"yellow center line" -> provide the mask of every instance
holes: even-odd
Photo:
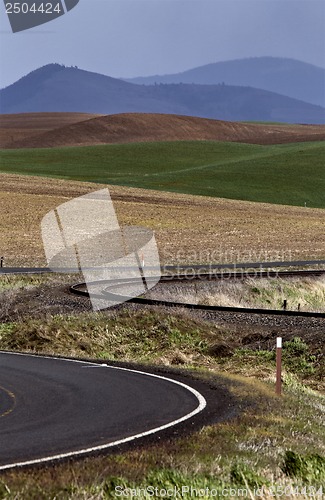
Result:
[[[0,390],[2,390],[8,395],[11,400],[11,407],[1,414],[0,413],[0,418],[4,417],[8,415],[13,412],[16,406],[16,397],[14,393],[8,390],[2,386],[0,386]]]

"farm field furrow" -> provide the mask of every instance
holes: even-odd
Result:
[[[154,230],[158,244],[161,261],[166,264],[172,263],[237,262],[312,259],[325,259],[324,211],[319,209],[248,202],[132,188],[38,177],[0,174],[0,208],[2,215],[0,221],[1,243],[1,253],[5,258],[5,265],[46,265],[40,231],[40,223],[46,213],[67,200],[105,187],[109,187],[120,224],[145,226]]]

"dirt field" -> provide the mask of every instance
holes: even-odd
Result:
[[[28,137],[41,134],[53,129],[79,122],[98,116],[94,114],[76,113],[25,113],[21,114],[4,114],[0,115],[0,147],[3,147],[5,144],[24,139]]]
[[[7,115],[0,116],[1,147],[12,148],[35,148],[88,145],[115,143],[143,142],[181,140],[209,140],[239,142],[257,144],[275,144],[321,140],[325,140],[325,125],[271,125],[240,123],[174,115],[134,113],[102,116],[71,113],[35,113],[33,114]]]
[[[324,210],[255,203],[168,193],[120,187],[14,175],[0,174],[0,232],[1,236],[0,253],[5,259],[5,265],[45,265],[40,229],[40,223],[44,215],[50,210],[71,198],[108,186],[121,224],[146,226],[155,230],[162,262],[169,263],[244,262],[325,258]]]

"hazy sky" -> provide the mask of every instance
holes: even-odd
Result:
[[[7,86],[37,67],[53,62],[70,65],[116,77],[128,77],[177,72],[197,66],[213,62],[255,56],[271,56],[290,57],[325,67],[325,0],[80,0],[79,4],[67,14],[45,25],[22,32],[12,34],[2,1],[0,5],[0,87]]]

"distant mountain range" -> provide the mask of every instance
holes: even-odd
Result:
[[[194,68],[177,74],[159,75],[129,79],[127,81],[139,84],[151,85],[157,83],[182,83],[212,85],[224,82],[228,85],[241,86],[249,86],[266,90],[325,107],[325,69],[306,63],[292,59],[269,57],[258,57],[214,63]]]
[[[73,112],[111,114],[139,112],[150,113],[165,113],[233,121],[262,121],[325,124],[325,108],[272,92],[255,88],[221,84],[215,85],[187,84],[171,84],[139,85],[99,74],[81,70],[76,67],[67,67],[57,64],[49,64],[30,73],[13,84],[0,91],[0,113],[51,112]]]

